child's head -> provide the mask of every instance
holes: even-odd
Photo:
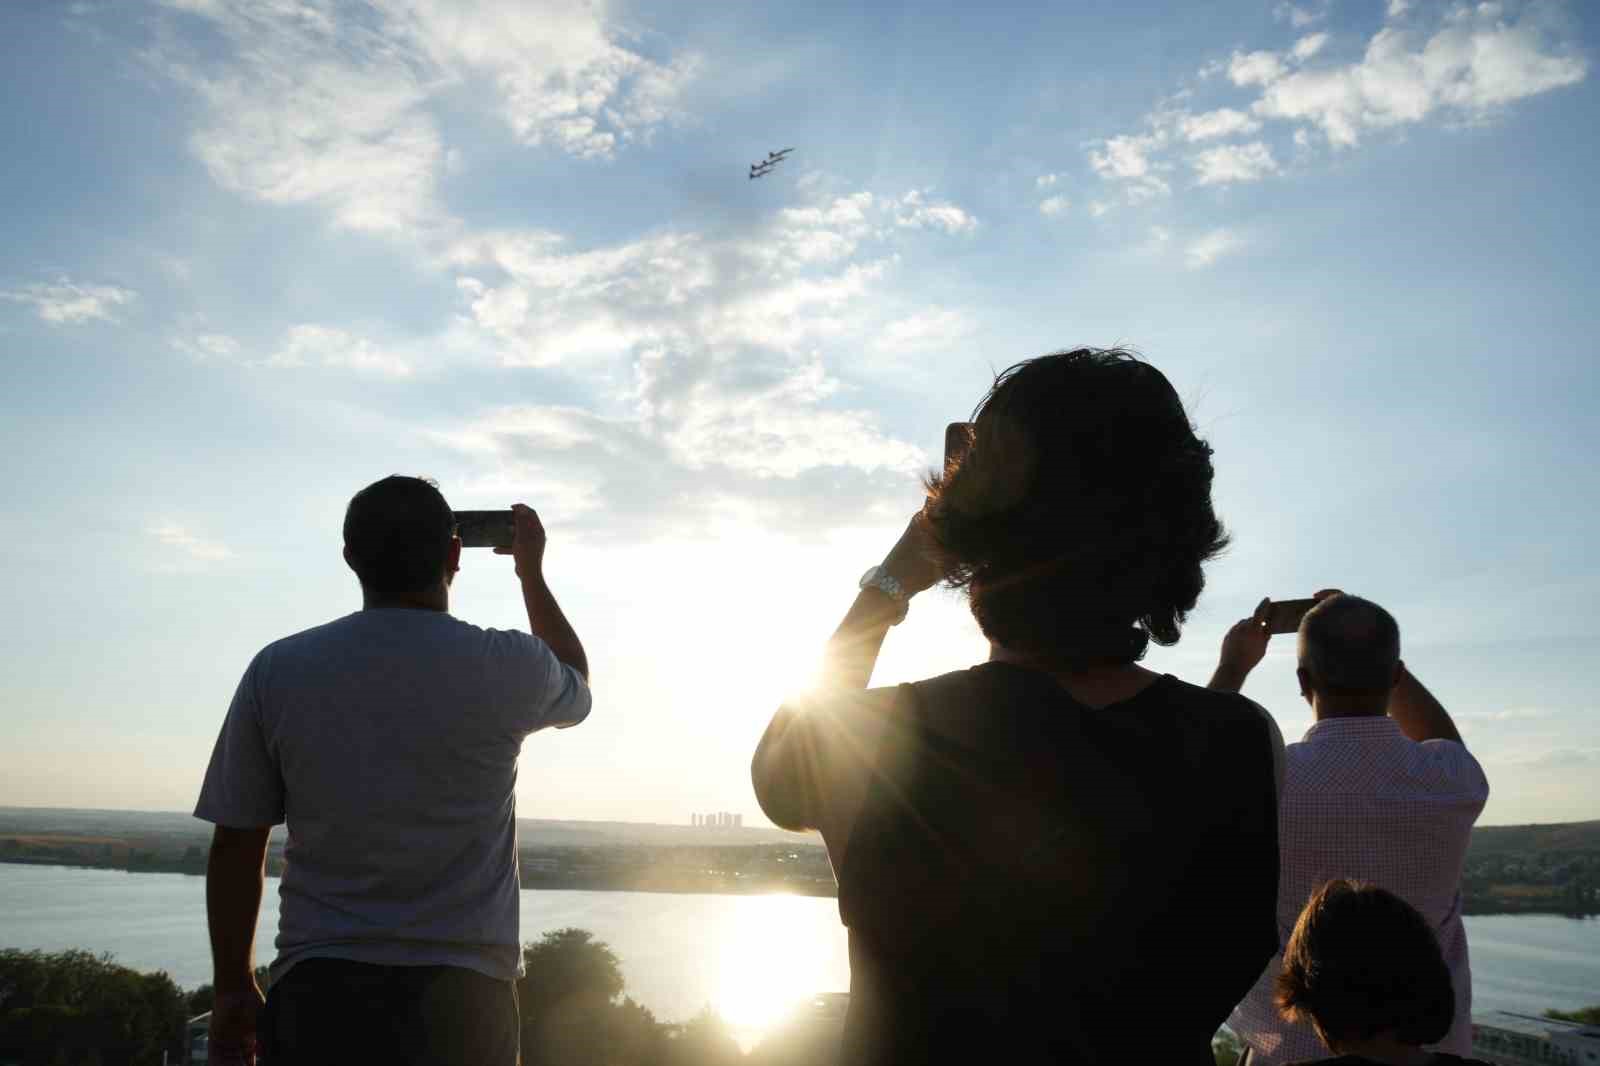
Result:
[[[1345,1043],[1387,1036],[1399,1043],[1418,1046],[1442,1040],[1452,1025],[1455,1007],[1452,983],[1434,932],[1422,916],[1404,900],[1376,886],[1347,880],[1332,880],[1313,893],[1298,920],[1287,945],[1277,987],[1277,1004],[1287,1019],[1310,1022],[1330,1049],[1337,1051]]]

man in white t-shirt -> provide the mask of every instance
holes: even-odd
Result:
[[[268,645],[252,660],[236,692],[212,756],[195,814],[216,825],[207,871],[207,907],[215,969],[210,1062],[263,1063],[356,1062],[516,1064],[520,1044],[514,981],[521,971],[514,789],[521,743],[534,730],[583,722],[591,707],[586,653],[543,578],[544,530],[533,509],[516,505],[513,556],[532,633],[479,629],[448,614],[448,593],[462,550],[451,509],[431,481],[395,476],[374,483],[351,499],[344,522],[344,558],[362,583],[363,610]],[[276,955],[265,1002],[253,976],[253,947],[270,828],[288,822]]]
[[[1298,683],[1316,719],[1301,741],[1288,745],[1280,806],[1280,872],[1277,915],[1282,949],[1311,893],[1330,879],[1370,881],[1398,896],[1421,913],[1435,933],[1449,969],[1456,1003],[1453,1024],[1435,1050],[1470,1055],[1471,977],[1465,928],[1461,920],[1460,880],[1472,826],[1486,803],[1489,787],[1482,768],[1466,748],[1449,714],[1400,659],[1400,634],[1393,616],[1373,602],[1331,591],[1322,593],[1299,627]],[[1323,1045],[1310,1025],[1283,1020],[1275,1004],[1275,983],[1283,961],[1277,955],[1227,1023],[1248,1044],[1248,1066],[1270,1066],[1323,1056]],[[1266,649],[1266,601],[1255,617],[1237,624],[1224,643],[1222,660],[1211,687],[1237,691]]]

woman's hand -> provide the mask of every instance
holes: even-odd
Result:
[[[910,520],[900,538],[885,558],[883,566],[901,584],[907,599],[931,587],[943,578],[944,574],[937,560],[935,546],[925,513],[919,510]]]
[[[1229,630],[1223,640],[1218,666],[1209,687],[1215,690],[1238,692],[1249,674],[1263,658],[1270,639],[1270,598],[1264,598],[1251,616],[1238,621]]]

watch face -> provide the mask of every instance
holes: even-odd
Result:
[[[859,582],[859,587],[865,588],[872,584],[879,574],[881,567],[880,565],[874,565],[867,570],[862,576]]]

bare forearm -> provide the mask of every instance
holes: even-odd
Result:
[[[825,647],[821,669],[821,681],[827,687],[861,689],[867,688],[887,631],[899,616],[899,606],[881,591],[869,588],[860,592]]]
[[[826,761],[818,747],[821,739],[808,715],[810,694],[797,694],[775,714],[761,740],[752,763],[752,778],[758,801],[773,823],[792,830],[817,828],[824,802],[821,779]],[[865,589],[858,595],[825,647],[818,693],[866,689],[887,632],[899,613],[898,606],[879,590]]]
[[[545,642],[559,661],[574,669],[588,681],[589,666],[584,648],[541,573],[520,580],[531,632]]]
[[[266,844],[270,828],[250,829],[233,829],[217,827],[208,861],[206,891],[208,925],[214,964],[214,985],[219,994],[230,994],[253,986],[253,943],[264,885]]]
[[[1405,735],[1414,741],[1442,739],[1463,743],[1462,738],[1451,717],[1442,705],[1408,669],[1402,669],[1400,679],[1391,691],[1387,712]]]
[[[1241,691],[1250,671],[1232,666],[1226,663],[1219,663],[1207,687],[1214,691],[1237,693]]]

